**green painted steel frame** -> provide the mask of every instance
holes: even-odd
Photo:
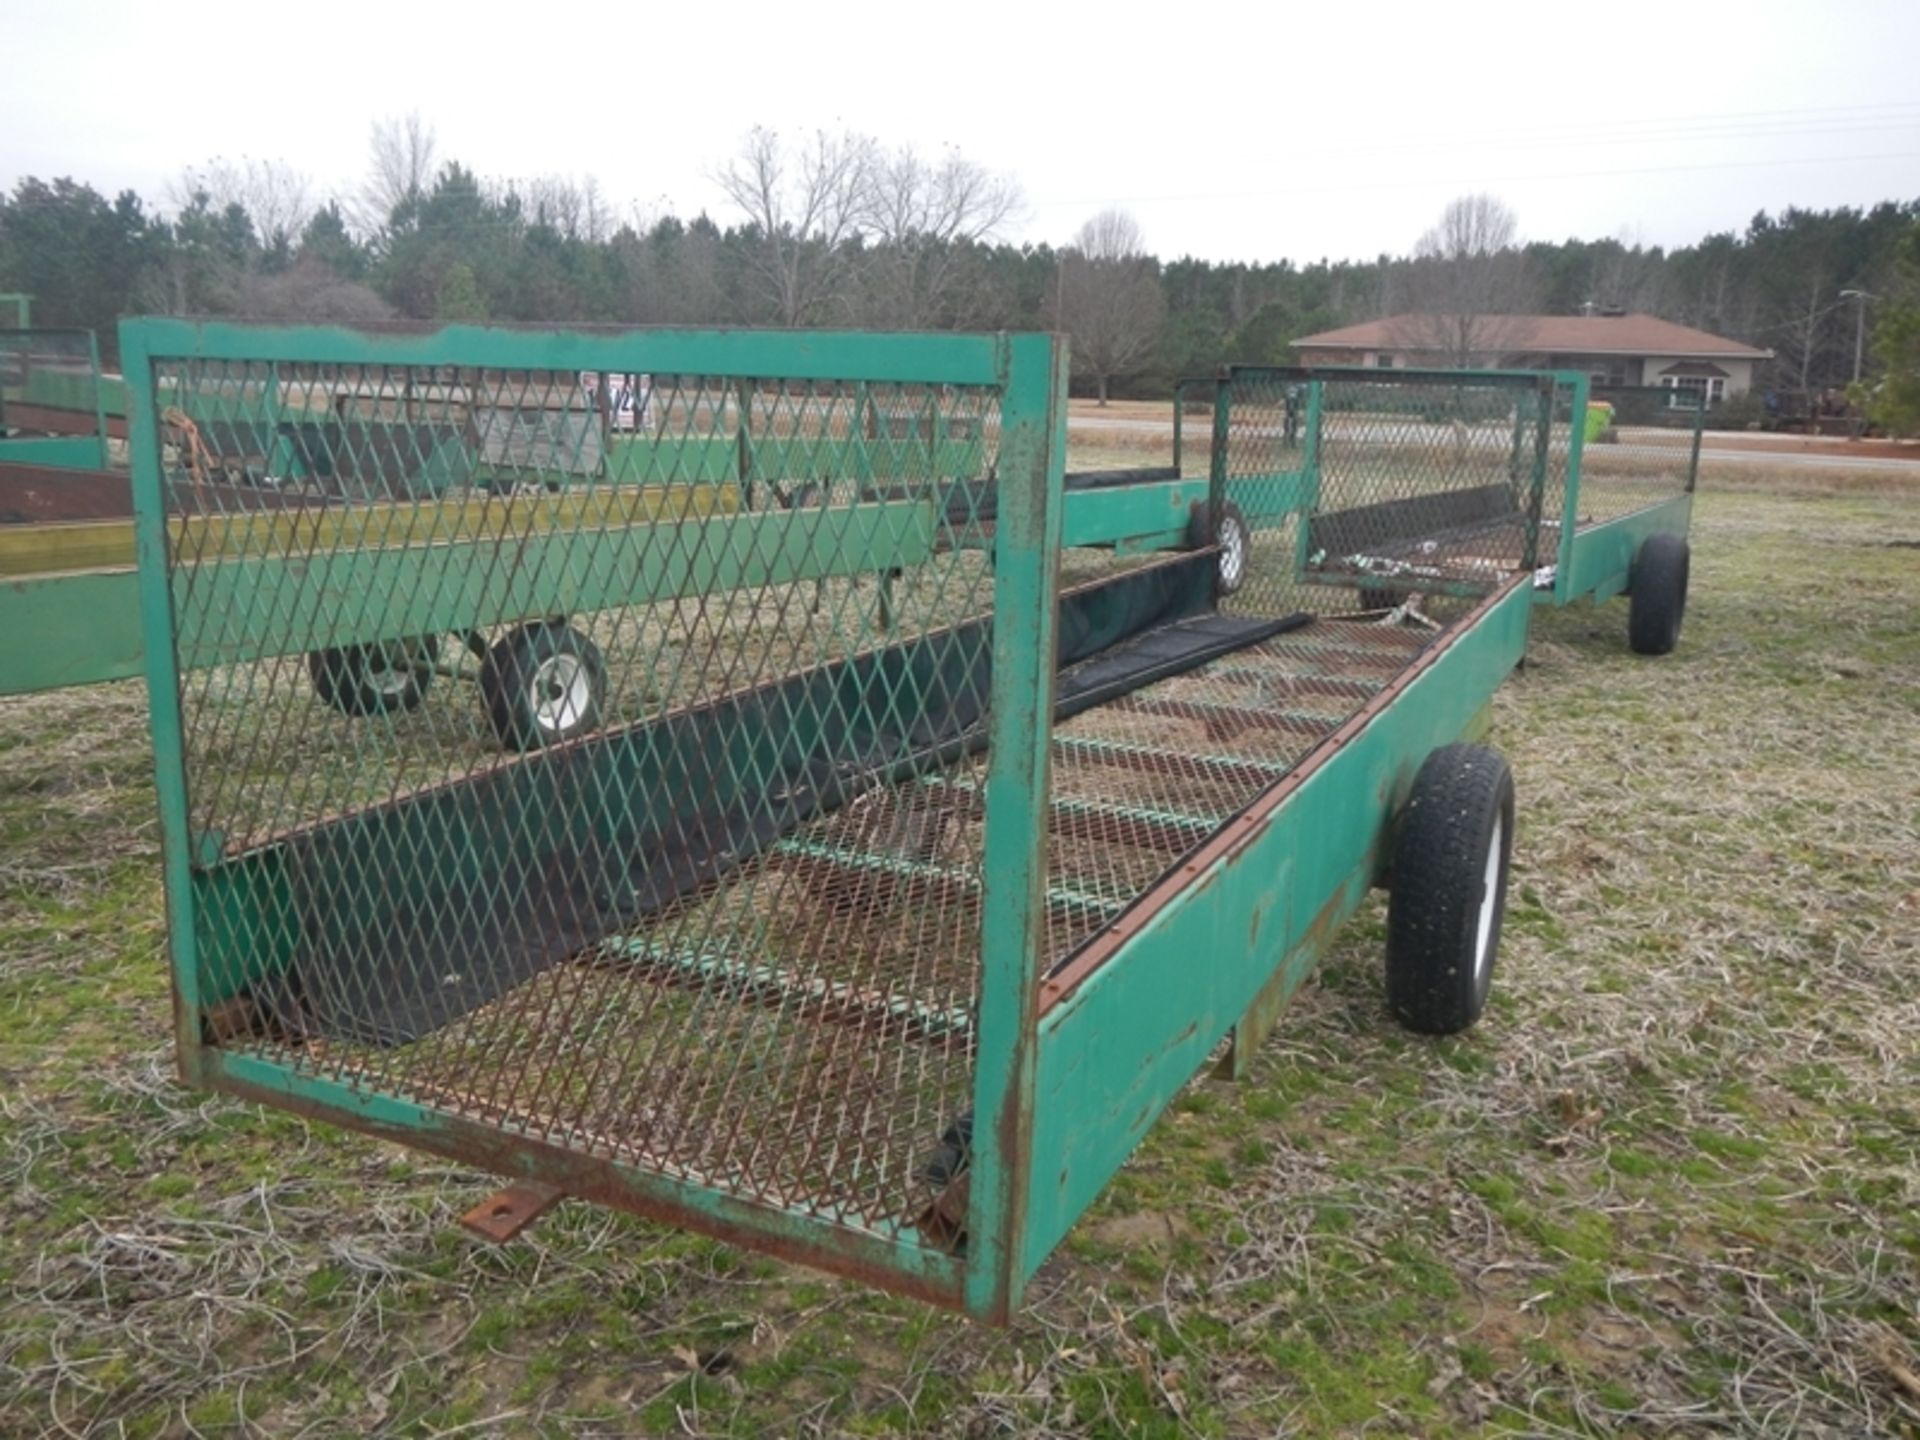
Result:
[[[160,815],[180,1074],[189,1084],[241,1094],[521,1176],[550,1179],[565,1189],[725,1237],[748,1237],[813,1264],[996,1319],[1006,1318],[1019,1291],[1021,1219],[1028,1188],[1038,965],[1045,935],[1046,805],[1066,408],[1066,348],[1047,336],[909,336],[670,331],[553,332],[471,327],[407,333],[132,320],[121,326],[121,346],[131,405],[136,554]],[[580,369],[992,386],[1002,394],[992,699],[986,820],[981,989],[976,1031],[972,1199],[964,1260],[901,1238],[861,1231],[831,1216],[746,1202],[726,1190],[599,1162],[286,1064],[226,1052],[203,1041],[182,708],[154,381],[156,363],[199,357],[233,361]]]

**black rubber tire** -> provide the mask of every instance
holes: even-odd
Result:
[[[605,663],[596,645],[578,630],[556,620],[520,625],[494,644],[481,668],[479,681],[488,716],[502,745],[514,750],[533,750],[563,742],[598,728],[607,686]]]
[[[307,657],[310,679],[318,698],[337,710],[352,717],[411,711],[422,703],[432,680],[439,647],[438,636],[426,635],[409,640],[345,646],[310,652]]]
[[[1431,752],[1422,766],[1400,817],[1393,847],[1386,955],[1386,984],[1389,1007],[1400,1022],[1416,1032],[1439,1035],[1458,1033],[1472,1025],[1483,1011],[1490,990],[1506,900],[1514,824],[1514,786],[1506,761],[1489,747],[1458,742]],[[1498,849],[1490,912],[1483,917],[1489,858]]]
[[[1629,577],[1629,641],[1632,651],[1644,655],[1663,655],[1672,652],[1679,637],[1686,605],[1690,565],[1690,548],[1684,536],[1661,532],[1645,538],[1635,554]]]
[[[1414,592],[1407,589],[1363,586],[1358,589],[1358,607],[1364,610],[1393,610],[1406,603],[1412,596]]]

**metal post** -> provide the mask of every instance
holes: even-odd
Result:
[[[1535,443],[1529,483],[1523,561],[1528,570],[1538,569],[1538,541],[1549,462],[1556,382],[1551,378],[1542,378],[1540,389],[1534,394],[1539,411],[1535,427]],[[1516,431],[1519,427],[1520,406],[1516,403]],[[1579,417],[1580,423],[1584,425],[1584,417]]]
[[[1855,350],[1852,379],[1856,385],[1862,375],[1864,344],[1864,307],[1868,301],[1877,298],[1863,289],[1851,288],[1840,291],[1841,299],[1852,298],[1856,303],[1856,327]]]
[[[1579,500],[1585,445],[1586,415],[1590,399],[1590,377],[1584,372],[1562,374],[1562,382],[1571,385],[1572,394],[1561,521],[1555,560],[1556,568],[1553,594],[1557,604],[1569,602],[1575,536],[1579,514]]]
[[[1039,964],[1046,947],[1047,820],[1055,663],[1056,592],[1066,429],[1067,343],[1044,335],[1009,338],[995,547],[989,766],[987,783],[972,1175],[968,1203],[966,1305],[975,1316],[1004,1321],[1019,1301],[1024,1217],[1030,1184]]]
[[[1704,426],[1704,407],[1695,411],[1688,469],[1686,483],[1686,492],[1691,495],[1697,487],[1697,478]]]
[[[149,322],[123,321],[120,330],[121,363],[126,387],[136,556],[159,817],[164,841],[162,849],[166,921],[172,950],[176,1046],[181,1079],[190,1084],[204,1084],[205,1053],[201,1041],[202,1005],[190,857],[194,841],[187,792],[184,727],[175,640],[164,478],[153,370],[149,347]]]
[[[753,471],[750,415],[754,393],[753,381],[742,379],[736,385],[737,426],[736,449],[737,484],[740,490],[742,510],[753,510]]]
[[[1217,378],[1210,447],[1207,539],[1212,540],[1216,534],[1225,499],[1232,378],[1232,367],[1222,367]]]
[[[1183,414],[1187,391],[1187,381],[1177,382],[1174,397],[1173,434],[1173,464],[1177,475],[1183,475]]]
[[[97,334],[89,328],[88,333],[90,368],[98,444],[98,469],[108,469],[110,462],[109,440],[101,375],[100,355]]]

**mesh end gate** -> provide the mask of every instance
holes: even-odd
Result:
[[[351,1126],[557,1190],[699,1229],[993,1320],[1007,1317],[1030,1276],[1185,1082],[1229,1039],[1236,1069],[1385,863],[1392,818],[1430,752],[1470,731],[1523,648],[1554,410],[1539,382],[1457,376],[1370,388],[1317,379],[1293,397],[1258,373],[1217,381],[1208,518],[1241,515],[1239,581],[1227,584],[1227,542],[1103,561],[1079,584],[1062,581],[1076,502],[1108,543],[1118,531],[1065,486],[1065,352],[1051,338],[455,329],[378,333],[130,321],[122,328],[180,1066],[187,1081]],[[1497,486],[1521,520],[1517,546],[1449,544]],[[197,415],[198,460],[161,421],[169,406]]]

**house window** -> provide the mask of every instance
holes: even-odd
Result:
[[[1375,364],[1377,368],[1393,368],[1396,363],[1396,357],[1390,353],[1380,352],[1375,355]]]
[[[1696,376],[1667,376],[1666,383],[1672,393],[1669,397],[1669,408],[1682,409],[1698,409],[1716,399],[1719,382]],[[1713,391],[1708,390],[1710,384],[1716,387]]]
[[[1628,383],[1627,366],[1623,360],[1593,361],[1589,374],[1590,383],[1595,386],[1625,387]]]

